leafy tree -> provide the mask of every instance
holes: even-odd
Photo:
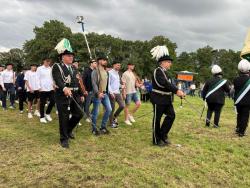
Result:
[[[20,71],[25,64],[25,56],[24,52],[20,49],[16,48],[11,49],[9,52],[4,52],[0,53],[0,58],[1,64],[12,63],[14,64],[14,68],[16,71]]]
[[[49,21],[45,21],[42,27],[37,27],[37,26],[34,28],[35,38],[31,40],[25,42],[23,47],[24,51],[27,55],[26,59],[28,63],[40,63],[43,57],[49,57],[56,61],[58,60],[58,56],[56,51],[54,49],[58,42],[63,38],[70,38],[72,35],[71,29],[65,26],[62,22],[55,20],[51,20]]]

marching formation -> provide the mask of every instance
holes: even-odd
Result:
[[[91,59],[88,66],[81,75],[79,71],[79,62],[76,58],[69,41],[66,38],[59,42],[55,48],[57,50],[59,62],[52,65],[52,60],[48,57],[43,58],[40,66],[31,63],[30,68],[23,68],[22,72],[16,74],[11,63],[0,66],[0,97],[3,110],[7,111],[7,97],[10,103],[9,108],[15,108],[15,101],[18,97],[19,110],[22,115],[24,112],[24,103],[27,103],[28,111],[27,117],[30,119],[34,116],[39,116],[41,125],[53,121],[51,114],[54,106],[59,120],[60,145],[64,148],[69,148],[69,140],[75,138],[73,132],[74,128],[78,125],[83,117],[91,124],[91,131],[94,136],[110,133],[107,124],[112,128],[116,128],[119,126],[118,117],[124,109],[124,124],[131,125],[136,122],[134,115],[141,105],[140,97],[138,95],[138,89],[145,87],[135,72],[135,66],[132,62],[127,65],[127,70],[122,74],[120,74],[121,64],[121,59],[113,59],[111,69],[107,70],[108,58],[104,55],[100,55],[95,59]],[[157,46],[150,51],[157,63],[157,67],[152,74],[152,88],[150,92],[150,100],[153,106],[152,134],[153,140],[153,144],[159,146],[165,146],[170,144],[168,135],[175,120],[175,113],[173,105],[173,100],[174,94],[185,100],[185,93],[173,83],[168,73],[173,61],[166,46]],[[219,127],[220,116],[225,100],[225,94],[230,92],[229,81],[223,78],[223,70],[217,65],[213,65],[211,70],[212,78],[206,81],[202,94],[203,99],[208,107],[205,125],[209,127],[212,124],[215,128]],[[235,93],[234,98],[237,115],[236,132],[240,137],[245,136],[249,118],[250,100],[250,81],[249,77],[250,65],[249,60],[243,58],[238,65],[239,76],[233,82]],[[98,122],[98,117],[100,113],[100,109],[104,109],[100,122]],[[132,101],[135,105],[134,109],[129,108]],[[212,123],[211,118],[214,112],[214,120]],[[164,114],[166,115],[162,122],[161,119]]]

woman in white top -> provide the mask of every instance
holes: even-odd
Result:
[[[24,79],[26,84],[27,89],[28,105],[28,118],[33,118],[32,111],[32,105],[35,99],[37,100],[36,109],[34,115],[40,117],[39,108],[39,97],[40,83],[37,72],[36,73],[37,67],[37,65],[36,64],[32,64],[31,67],[31,69],[25,73]]]

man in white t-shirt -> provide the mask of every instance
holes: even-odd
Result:
[[[110,118],[110,124],[112,128],[117,128],[118,124],[117,118],[124,108],[125,106],[120,89],[125,87],[124,86],[126,85],[122,84],[121,85],[121,81],[119,71],[121,67],[121,62],[118,60],[113,60],[112,64],[113,66],[113,67],[109,72],[109,80],[108,85],[110,104],[111,102],[112,111],[109,118]],[[115,112],[115,105],[116,101],[118,103],[119,107]]]
[[[28,71],[26,71],[24,78],[27,89],[28,105],[28,118],[33,118],[32,111],[32,105],[35,99],[37,100],[36,109],[34,115],[40,117],[39,108],[39,91],[41,87],[40,88],[40,83],[37,72],[36,73],[37,67],[37,65],[35,64],[31,64],[31,69]]]
[[[40,122],[43,123],[47,123],[47,121],[52,121],[50,114],[55,104],[54,95],[54,86],[53,82],[52,73],[51,74],[52,69],[50,66],[52,61],[48,58],[44,58],[43,61],[43,65],[37,68],[37,72],[40,83]],[[49,101],[49,103],[46,112],[45,111],[45,105],[47,101],[48,99]]]
[[[6,64],[6,68],[2,73],[2,78],[4,86],[2,89],[3,89],[4,93],[2,103],[3,109],[6,110],[7,108],[6,100],[8,92],[10,95],[10,104],[11,102],[10,108],[12,109],[16,107],[14,107],[15,95],[15,85],[14,87],[15,79],[15,72],[13,70],[13,65],[12,63],[8,63]]]
[[[195,96],[196,85],[193,83],[190,85],[190,94],[191,96]]]
[[[139,97],[138,98],[136,87],[141,87],[142,85],[137,81],[134,71],[135,66],[133,63],[129,63],[128,66],[128,70],[123,73],[122,78],[123,83],[125,83],[125,94],[124,92],[125,98],[125,104],[126,104],[124,109],[125,117],[125,124],[130,125],[135,122],[133,115],[139,108],[141,104]],[[129,111],[129,106],[132,100],[135,104],[136,105],[134,109],[130,112]]]

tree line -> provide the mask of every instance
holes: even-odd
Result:
[[[177,44],[169,39],[165,36],[156,36],[149,40],[142,41],[140,40],[132,41],[114,37],[104,34],[98,34],[93,32],[87,34],[90,48],[94,57],[98,56],[101,53],[105,53],[108,57],[110,62],[117,59],[122,63],[123,70],[125,70],[128,63],[133,62],[136,66],[136,71],[139,76],[151,78],[152,73],[157,64],[151,56],[150,51],[155,45],[167,45],[170,54],[174,60],[170,73],[174,78],[178,71],[183,71],[185,70],[197,73],[195,76],[195,81],[199,82],[203,82],[211,76],[211,67],[214,63],[219,65],[223,68],[224,76],[231,81],[237,74],[237,65],[240,60],[240,52],[238,51],[222,49],[216,50],[209,46],[197,49],[195,52],[183,52],[178,55],[176,54]],[[4,52],[0,53],[0,57],[1,65],[11,61],[14,64],[17,71],[21,70],[22,67],[34,63],[40,63],[44,57],[50,57],[54,62],[58,62],[58,57],[57,53],[54,49],[57,43],[63,38],[69,39],[77,58],[80,59],[80,64],[82,68],[88,66],[89,56],[86,44],[82,33],[72,33],[71,29],[64,24],[64,23],[57,20],[51,20],[49,21],[45,21],[41,28],[36,26],[33,30],[35,36],[33,39],[25,41],[22,49],[12,49],[8,52]]]

